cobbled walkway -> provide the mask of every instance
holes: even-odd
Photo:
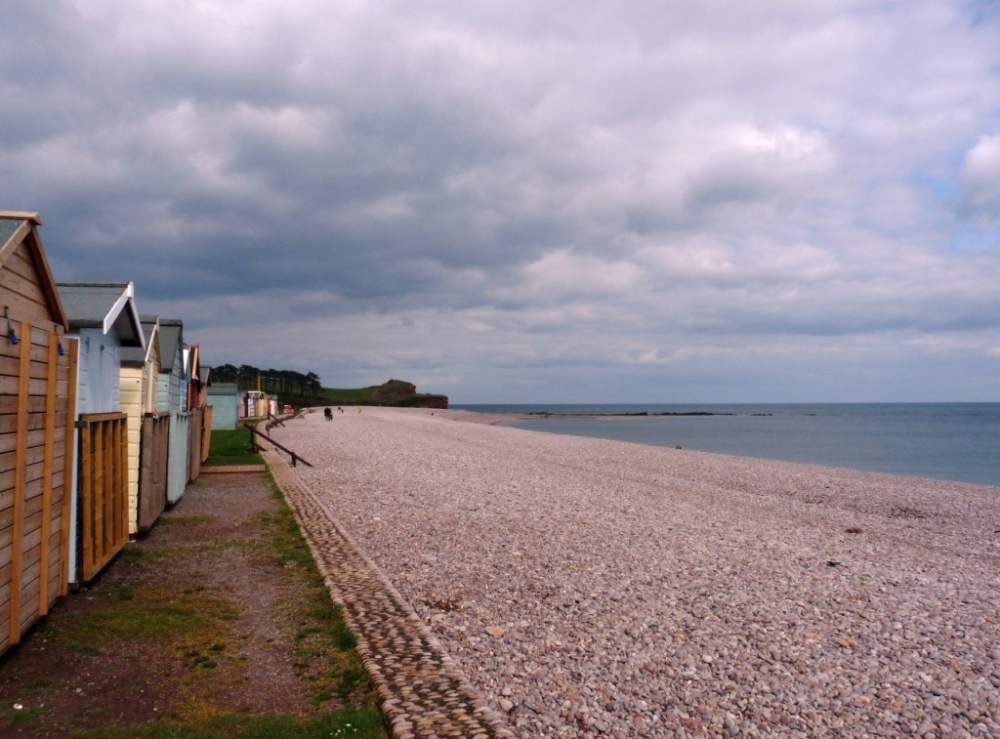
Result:
[[[262,454],[274,478],[297,517],[317,565],[335,602],[341,605],[346,621],[358,638],[358,651],[377,688],[383,715],[395,739],[409,739],[437,737],[470,737],[474,739],[515,739],[515,735],[501,717],[471,685],[413,609],[346,533],[317,495],[300,481],[283,457],[275,450],[262,449]]]

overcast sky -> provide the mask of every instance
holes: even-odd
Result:
[[[42,238],[57,280],[134,280],[140,312],[184,319],[186,340],[201,344],[204,361],[315,371],[327,387],[354,387],[400,377],[454,402],[1000,401],[1000,2],[847,0],[505,2],[266,0],[50,0],[27,3],[0,0],[6,10],[0,30],[0,208],[40,211]]]

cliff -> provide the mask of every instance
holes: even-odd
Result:
[[[448,397],[440,394],[425,394],[417,393],[415,384],[399,380],[391,379],[389,381],[372,389],[372,399],[374,405],[401,407],[418,407],[442,409],[448,409]]]

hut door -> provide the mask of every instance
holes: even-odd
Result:
[[[170,415],[147,415],[142,418],[139,482],[138,532],[148,531],[166,507],[167,491],[168,450]]]

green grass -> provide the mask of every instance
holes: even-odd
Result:
[[[236,465],[263,464],[263,459],[259,454],[252,451],[250,441],[250,431],[246,429],[236,430],[212,430],[211,435],[211,442],[209,458],[204,462],[204,466],[223,466]]]
[[[291,715],[253,716],[230,712],[213,698],[215,692],[241,676],[243,655],[234,625],[239,617],[239,604],[208,583],[195,578],[185,586],[170,588],[139,583],[111,569],[103,579],[110,596],[93,608],[81,613],[67,612],[41,623],[46,638],[65,654],[101,653],[114,648],[119,639],[152,642],[173,653],[183,670],[171,679],[183,697],[162,720],[150,725],[110,726],[91,731],[67,731],[65,735],[79,739],[166,739],[223,737],[277,739],[300,737],[386,739],[375,690],[356,650],[357,639],[345,624],[340,607],[333,602],[297,524],[278,487],[270,482],[277,509],[257,514],[263,534],[244,546],[286,577],[303,578],[302,596],[277,605],[283,615],[291,613],[293,668],[310,703],[323,714],[309,720]],[[127,547],[118,568],[162,567],[163,552]],[[16,710],[0,705],[0,717],[29,730],[47,720],[43,707]],[[169,549],[169,559],[201,555],[201,546]],[[197,524],[203,516],[176,517],[179,524]]]
[[[7,708],[9,720],[13,725],[23,727],[29,726],[39,721],[46,714],[46,709],[42,706],[26,707],[20,709],[15,709],[12,707]]]
[[[377,711],[347,709],[309,720],[302,720],[286,716],[221,716],[194,723],[177,723],[166,721],[147,726],[132,726],[115,729],[70,733],[71,739],[215,739],[219,737],[242,739],[384,739],[385,735]]]
[[[298,674],[310,684],[310,697],[314,704],[321,705],[335,695],[346,701],[374,700],[374,692],[370,679],[356,652],[357,639],[344,620],[341,607],[332,600],[292,512],[286,504],[279,488],[275,485],[273,489],[278,511],[259,514],[262,521],[272,533],[270,545],[277,566],[284,568],[291,566],[306,580],[305,604],[296,615],[298,627],[294,637],[296,661],[293,666]],[[324,663],[335,664],[332,670],[320,672],[314,667]]]
[[[198,588],[190,588],[177,592],[150,586],[132,587],[118,586],[115,591],[115,598],[104,607],[88,613],[68,613],[49,630],[51,638],[71,651],[84,651],[93,650],[114,639],[169,640],[200,632],[212,633],[234,618],[236,613],[228,603]]]
[[[447,397],[442,395],[420,393],[412,394],[398,381],[391,380],[382,386],[349,389],[337,388],[322,388],[320,399],[309,404],[316,406],[357,406],[426,407],[429,402],[435,400],[440,400],[447,404]]]
[[[320,402],[317,404],[323,404],[332,406],[355,405],[371,405],[375,403],[374,390],[375,392],[376,386],[362,388],[322,388]]]

